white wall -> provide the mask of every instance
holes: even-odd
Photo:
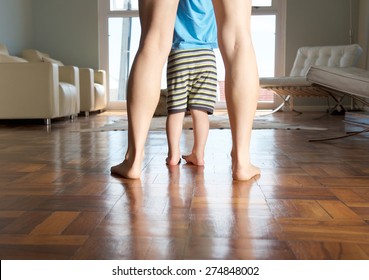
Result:
[[[13,55],[18,55],[21,50],[25,46],[31,45],[32,41],[32,0],[0,0],[0,42],[6,45],[9,51]]]
[[[360,63],[360,66],[369,70],[369,0],[360,0],[359,3],[359,7],[358,28],[358,42],[363,48],[363,58]]]
[[[348,44],[350,41],[349,31],[350,27],[349,0],[287,0],[286,45],[286,73],[290,72],[296,55],[297,49],[302,46],[337,45],[344,44]]]
[[[66,64],[72,64],[81,67],[86,67],[99,68],[99,49],[98,26],[98,9],[97,0],[33,0],[33,47],[42,51],[50,54],[50,56],[59,60]]]
[[[9,50],[12,55],[19,55],[22,50],[28,48],[33,48],[41,50],[62,61],[66,64],[72,64],[81,67],[86,67],[99,68],[98,12],[97,0],[0,0],[0,43],[6,44]]]

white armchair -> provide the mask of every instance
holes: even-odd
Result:
[[[342,67],[351,67],[356,65],[361,54],[362,50],[360,46],[356,44],[351,45],[333,46],[324,46],[302,47],[298,50],[294,63],[289,76],[281,77],[260,77],[260,87],[274,91],[283,101],[281,105],[272,112],[276,111],[288,104],[291,110],[295,111],[293,107],[292,98],[295,96],[331,97],[337,104],[329,110],[332,111],[340,106],[342,100],[337,98],[332,92],[316,86],[308,80],[306,76],[311,66]]]
[[[106,76],[105,71],[101,70],[94,70],[90,68],[79,68],[80,74],[80,102],[81,106],[80,111],[85,113],[86,116],[88,116],[89,112],[96,111],[101,111],[105,109],[107,104],[106,81]]]
[[[80,112],[79,95],[79,77],[78,68],[71,66],[58,67],[58,65],[50,63],[30,63],[23,59],[9,55],[6,46],[0,44],[0,119],[44,119],[46,124],[50,125],[51,119],[69,116],[73,117]]]
[[[84,112],[87,117],[90,112],[97,111],[101,111],[105,109],[107,104],[107,97],[106,76],[105,71],[101,70],[94,70],[90,68],[79,68],[80,94],[80,112]],[[47,62],[54,63],[60,66],[64,65],[61,61],[51,58],[48,54],[32,49],[22,50],[22,57],[30,62]]]

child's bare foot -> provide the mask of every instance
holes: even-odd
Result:
[[[112,167],[111,168],[111,174],[117,175],[128,179],[139,179],[141,175],[141,171],[140,168],[133,168],[131,164],[129,164],[128,160],[124,160],[123,162],[119,164]]]
[[[198,166],[204,166],[205,163],[203,158],[202,157],[198,157],[193,153],[192,153],[188,155],[183,155],[182,158],[189,164],[195,165]]]
[[[233,165],[232,168],[232,176],[234,180],[243,181],[249,180],[255,176],[260,174],[261,172],[259,168],[251,164],[248,164],[248,165],[241,168],[239,165]]]

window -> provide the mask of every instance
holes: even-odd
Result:
[[[140,28],[138,14],[138,0],[99,0],[100,5],[99,9],[100,13],[100,59],[107,72],[109,91],[109,108],[124,108],[126,97],[126,90],[128,75],[139,44]],[[283,22],[284,14],[283,9],[285,0],[253,0],[252,32],[255,50],[257,57],[260,76],[274,76],[278,74],[282,74],[284,57],[283,50],[283,39],[284,29]],[[218,65],[219,93],[218,100],[218,106],[225,106],[224,89],[224,69],[219,50],[216,50]],[[273,94],[262,92],[259,107],[265,109],[274,107],[274,98]],[[165,69],[164,68],[162,80],[162,88],[166,87]]]
[[[136,31],[140,29],[139,17],[112,17],[108,19],[109,27],[109,79],[110,95],[109,100],[114,102],[117,101],[126,101],[126,88],[128,80],[128,75],[132,65],[133,60],[139,45],[139,39],[140,33]]]
[[[116,11],[133,10],[138,10],[138,0],[110,0],[110,11]]]

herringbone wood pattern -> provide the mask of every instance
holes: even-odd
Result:
[[[104,113],[86,118],[80,117],[73,122],[67,120],[55,121],[49,131],[40,123],[2,121],[0,125],[0,259],[369,259],[369,137],[365,135],[323,143],[310,143],[306,139],[338,135],[354,127],[346,127],[341,121],[343,116],[327,116],[316,120],[314,114],[306,113],[299,116],[279,113],[266,117],[272,121],[276,119],[291,123],[328,127],[328,131],[290,130],[254,130],[252,138],[252,161],[262,169],[262,175],[247,182],[235,182],[231,179],[229,154],[231,143],[229,130],[211,130],[207,147],[205,169],[183,164],[170,168],[165,165],[166,141],[165,132],[149,132],[142,179],[130,181],[110,176],[109,167],[122,160],[126,147],[127,133],[122,131],[79,133],[79,129],[94,127],[120,118],[119,113]],[[184,154],[190,150],[192,143],[192,131],[184,131],[181,144]]]

